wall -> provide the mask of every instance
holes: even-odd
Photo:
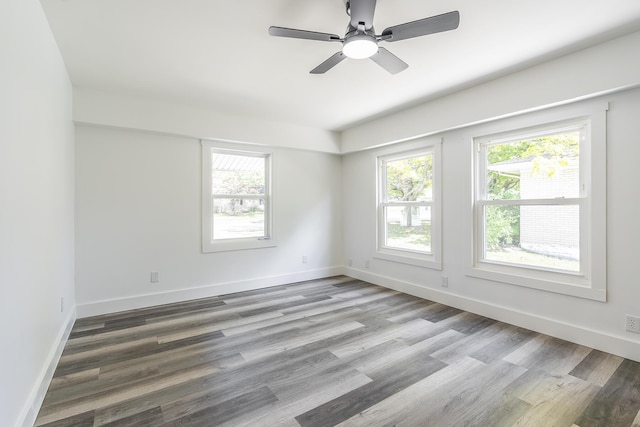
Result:
[[[443,138],[443,271],[433,270],[401,264],[375,258],[375,159],[379,148],[346,155],[343,160],[344,198],[344,254],[354,265],[346,270],[349,275],[555,336],[640,361],[640,335],[625,331],[625,314],[640,315],[640,294],[636,257],[640,231],[637,220],[640,216],[640,204],[628,189],[640,180],[640,171],[637,167],[640,149],[637,139],[637,113],[640,109],[640,89],[630,89],[601,97],[595,101],[609,102],[607,121],[607,302],[600,302],[474,278],[466,275],[471,262],[471,204],[472,136],[483,124],[435,134],[432,138]],[[450,286],[445,289],[440,286],[442,276],[448,276]],[[494,98],[510,95],[507,89],[494,93]],[[483,100],[468,98],[472,105],[481,106]],[[368,260],[371,267],[365,267]],[[505,119],[512,123],[515,119]],[[535,114],[548,114],[544,111]]]
[[[98,91],[86,88],[74,87],[74,119],[76,123],[95,124],[189,136],[197,138],[212,138],[223,140],[282,147],[296,148],[334,153],[340,152],[339,135],[334,132],[313,128],[231,115],[198,107],[166,103],[155,100]]]
[[[2,354],[0,366],[0,426],[32,425],[61,350],[61,345],[74,319],[74,253],[73,232],[74,210],[74,164],[71,83],[39,2],[35,0],[8,0],[0,2],[0,163],[0,326],[2,334]],[[64,311],[61,313],[61,298],[64,298]]]
[[[341,157],[331,154],[274,147],[274,225],[278,247],[240,251],[202,254],[201,249],[201,145],[198,139],[119,129],[81,125],[76,127],[76,278],[78,312],[79,317],[113,311],[226,293],[342,273],[341,223]],[[159,271],[159,283],[150,283],[150,271]],[[307,256],[308,264],[302,264],[302,255]]]
[[[640,84],[640,56],[628,54],[637,51],[640,41],[640,31],[530,68],[470,88],[367,123],[350,128],[341,134],[342,153],[347,153],[452,129],[516,114],[587,97]]]

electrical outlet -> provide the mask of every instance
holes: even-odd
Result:
[[[630,315],[626,315],[626,330],[632,332],[636,333],[640,333],[640,317],[632,316]]]
[[[348,266],[352,267],[351,266],[353,265],[353,263],[352,259],[348,259]]]
[[[159,273],[157,272],[151,272],[150,277],[150,282],[153,283],[159,282]]]
[[[302,258],[302,262],[303,264],[307,264],[308,262],[308,257],[305,255],[303,255]]]
[[[370,268],[370,261],[368,260],[366,261],[365,262],[365,268],[368,269]]]
[[[60,312],[63,313],[64,313],[64,297],[61,297],[60,300]]]
[[[448,277],[446,276],[442,276],[441,279],[441,286],[446,288],[447,287],[449,286]]]

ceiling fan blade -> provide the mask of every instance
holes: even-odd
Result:
[[[269,34],[273,36],[294,38],[303,39],[322,41],[341,41],[341,39],[338,35],[326,33],[316,32],[311,31],[287,28],[281,27],[271,26],[269,29]]]
[[[359,23],[363,22],[366,30],[372,29],[376,4],[376,0],[349,0],[349,5],[351,20],[351,26],[354,28],[358,28]]]
[[[345,59],[346,57],[341,50],[330,57],[322,63],[309,72],[312,74],[322,74],[326,72]]]
[[[422,36],[452,30],[458,28],[460,17],[458,10],[447,13],[387,28],[383,31],[381,39],[388,42],[392,42]]]
[[[407,64],[396,56],[384,48],[380,47],[377,53],[369,58],[387,71],[392,74],[396,74],[408,68],[408,64]]]

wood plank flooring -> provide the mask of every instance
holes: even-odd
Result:
[[[342,276],[78,320],[73,328],[35,424],[39,426],[443,426],[568,426],[640,426],[640,363]]]

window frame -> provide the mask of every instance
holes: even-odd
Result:
[[[211,141],[201,140],[202,152],[202,252],[206,253],[264,248],[278,246],[274,237],[273,222],[273,155],[272,151],[240,149]],[[212,190],[212,157],[214,153],[263,158],[265,162],[265,193],[258,198],[264,199],[264,235],[259,237],[252,237],[221,239],[215,239],[213,235],[214,208],[214,201],[216,197]],[[238,198],[257,198],[257,196],[238,195]],[[225,194],[223,198],[230,198]]]
[[[577,105],[567,108],[542,112],[515,119],[511,126],[505,126],[504,121],[487,127],[482,135],[472,137],[473,146],[472,249],[472,263],[467,275],[500,282],[600,301],[606,301],[606,113],[608,105],[597,104]],[[485,196],[487,170],[481,147],[511,141],[528,139],[574,129],[585,125],[585,139],[580,141],[579,172],[580,187],[578,197],[562,199],[525,199],[489,201]],[[574,205],[579,206],[580,272],[507,263],[483,259],[485,243],[484,226],[484,208],[489,205],[552,206]]]
[[[382,150],[376,157],[377,181],[376,248],[375,258],[439,270],[442,270],[441,257],[442,228],[441,223],[441,158],[442,140],[437,141],[425,139],[421,139],[412,143],[391,149]],[[429,153],[432,157],[432,200],[423,202],[388,202],[386,198],[386,162],[416,157]],[[385,245],[386,226],[385,207],[390,206],[426,206],[431,208],[431,252],[426,252],[393,247]]]

